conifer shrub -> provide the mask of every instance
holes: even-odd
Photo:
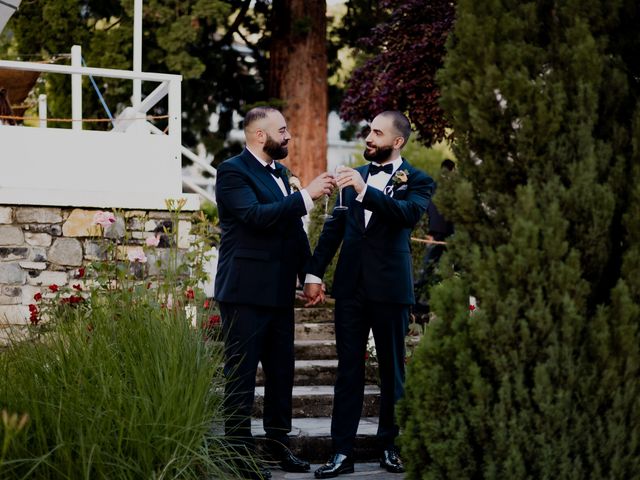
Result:
[[[408,479],[593,479],[640,478],[640,335],[638,328],[640,317],[640,219],[638,179],[640,161],[640,61],[637,56],[640,39],[636,32],[640,9],[634,2],[480,2],[461,0],[457,3],[456,22],[440,79],[443,105],[455,129],[459,173],[439,185],[439,208],[457,226],[441,264],[444,281],[432,289],[432,309],[436,315],[409,364],[405,398],[400,405],[401,441]],[[469,310],[469,295],[477,298],[477,308]]]

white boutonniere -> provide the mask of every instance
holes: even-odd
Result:
[[[302,186],[300,181],[298,177],[292,175],[292,176],[289,177],[289,185],[292,191],[293,191],[297,192],[302,190]]]
[[[408,181],[408,174],[409,174],[408,170],[404,169],[402,170],[397,170],[394,174],[392,178],[392,184],[396,189],[400,186],[407,183]]]

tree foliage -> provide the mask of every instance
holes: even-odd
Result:
[[[439,184],[438,206],[457,226],[443,265],[450,265],[447,279],[433,291],[432,306],[438,318],[430,327],[410,366],[406,395],[401,410],[404,452],[409,464],[408,478],[563,478],[637,478],[640,467],[640,335],[638,329],[640,313],[638,176],[640,172],[640,62],[636,54],[640,43],[635,27],[640,19],[640,7],[630,0],[568,2],[528,1],[483,2],[460,0],[442,76],[442,103],[456,132],[459,175]],[[469,314],[468,295],[476,295],[479,309]]]
[[[440,95],[436,80],[436,72],[441,68],[445,51],[445,42],[454,20],[454,2],[443,0],[428,2],[417,0],[404,1],[394,0],[383,0],[374,17],[386,13],[386,19],[373,27],[369,34],[358,43],[368,57],[365,62],[354,71],[341,106],[340,113],[344,119],[354,121],[369,120],[382,111],[392,109],[407,111],[424,144],[430,145],[444,138],[447,123],[438,102]],[[357,19],[362,18],[356,5],[364,2],[351,1],[352,10],[347,16],[346,29],[350,21],[362,25]]]

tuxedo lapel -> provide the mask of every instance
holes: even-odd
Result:
[[[383,190],[383,193],[388,196],[393,196],[394,191],[393,186],[393,179],[398,171],[403,170],[408,170],[409,165],[405,159],[403,158],[402,162],[398,169],[392,174]],[[372,213],[371,217],[368,224],[367,223],[366,229],[370,229],[373,224],[377,221],[378,216],[374,213]]]
[[[246,148],[242,155],[243,160],[247,166],[249,173],[262,183],[272,194],[276,200],[282,200],[283,195],[275,179],[258,161]]]
[[[289,176],[290,172],[285,166],[277,162],[276,163],[281,169],[281,177],[283,181],[287,195],[291,195],[291,189]]]
[[[408,170],[409,165],[405,159],[403,158],[402,162],[398,169],[394,171],[385,187],[383,191],[386,195],[390,195],[394,191],[393,186],[393,180],[397,172],[401,171],[402,170]]]
[[[366,228],[365,223],[365,210],[361,202],[357,201],[355,198],[357,195],[354,190],[354,200],[352,203],[352,208],[354,208],[354,214],[356,217],[356,222],[359,227],[364,232]],[[364,165],[364,166],[357,168],[366,184],[369,173],[369,164]]]

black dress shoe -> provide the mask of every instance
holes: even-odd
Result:
[[[245,480],[269,480],[272,476],[271,471],[261,466],[251,468],[245,464],[243,467],[239,468],[238,472],[240,477]]]
[[[250,478],[252,480],[270,480],[272,476],[270,470],[260,466],[259,468],[258,466],[258,471],[253,474]]]
[[[281,469],[287,472],[308,472],[310,469],[310,463],[297,457],[287,448],[283,447],[280,455],[275,458],[279,461],[279,465]]]
[[[384,450],[380,459],[380,467],[385,468],[388,472],[393,473],[403,473],[405,470],[402,462],[399,455],[398,451],[394,448],[390,449],[386,449]]]
[[[326,464],[318,468],[314,473],[315,478],[319,479],[336,477],[341,474],[354,473],[354,464],[352,459],[345,455],[337,453],[333,455]]]

